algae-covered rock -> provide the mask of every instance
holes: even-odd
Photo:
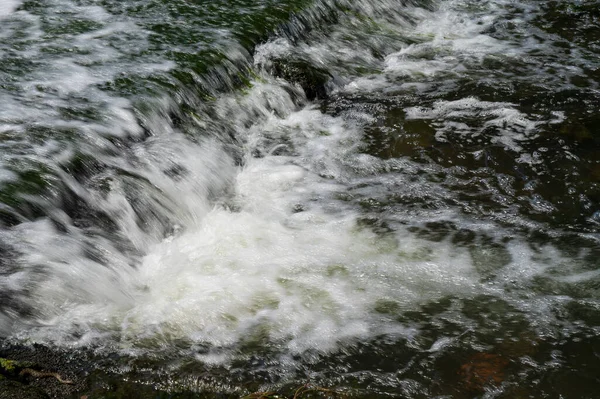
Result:
[[[5,377],[17,377],[22,370],[33,367],[34,365],[33,363],[27,362],[18,361],[0,357],[0,376]]]

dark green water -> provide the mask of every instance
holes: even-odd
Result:
[[[117,385],[122,395],[199,395],[207,393],[241,396],[257,391],[277,391],[290,396],[307,381],[351,397],[446,398],[595,398],[600,381],[600,3],[595,1],[471,0],[437,1],[331,1],[56,0],[7,2],[0,7],[0,327],[4,344],[38,345],[92,357],[103,380],[82,393],[104,398]]]

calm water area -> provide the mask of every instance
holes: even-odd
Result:
[[[313,397],[478,398],[600,398],[600,1],[579,0],[0,0],[0,340],[7,345],[36,345],[67,353],[94,353],[98,369],[170,395],[221,395],[238,398],[259,390],[290,396],[306,382],[331,390],[312,391]]]

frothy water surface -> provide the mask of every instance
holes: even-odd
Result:
[[[593,10],[566,2],[450,1],[303,2],[215,3],[136,1],[102,3],[57,0],[44,5],[28,2],[0,9],[2,46],[0,132],[2,139],[0,210],[2,247],[0,329],[6,339],[153,359],[156,373],[200,367],[229,370],[232,385],[259,380],[276,389],[310,378],[356,395],[511,397],[554,392],[586,397],[599,381],[581,365],[598,360],[598,239],[599,205],[597,143],[598,121],[598,49],[585,40],[591,31],[563,26],[557,15],[574,15],[597,24]],[[220,389],[179,383],[179,390]]]

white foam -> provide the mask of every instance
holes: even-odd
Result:
[[[0,19],[1,19],[11,14],[19,7],[22,2],[23,1],[17,0],[3,0],[0,4]]]
[[[405,109],[407,119],[427,119],[434,120],[439,127],[436,133],[436,139],[440,141],[448,141],[448,135],[458,134],[475,137],[481,134],[482,130],[489,127],[495,128],[497,136],[491,137],[491,142],[499,143],[516,152],[521,152],[521,147],[518,142],[534,137],[538,126],[549,121],[532,120],[517,110],[515,104],[500,102],[492,102],[482,101],[473,97],[452,101],[436,101],[432,108],[418,107],[410,107]],[[483,122],[483,129],[479,126],[473,128],[466,123],[454,121],[466,118],[477,119],[477,123]]]
[[[23,251],[23,271],[2,282],[6,290],[33,287],[23,302],[36,309],[45,328],[23,331],[24,337],[80,346],[104,340],[128,350],[160,346],[164,341],[183,340],[209,344],[214,350],[198,356],[209,363],[225,363],[231,358],[226,349],[254,340],[288,353],[329,352],[345,344],[386,334],[412,337],[416,332],[381,309],[388,305],[398,314],[445,297],[470,298],[484,294],[499,296],[531,315],[551,314],[552,301],[564,300],[529,293],[527,285],[561,259],[561,253],[545,247],[554,263],[542,259],[518,236],[506,246],[509,260],[491,278],[476,269],[477,253],[446,240],[433,243],[400,224],[384,235],[361,225],[357,205],[339,199],[343,194],[371,196],[378,194],[436,195],[446,201],[446,187],[418,179],[418,172],[434,165],[416,167],[409,159],[384,161],[361,153],[362,135],[360,121],[374,122],[374,116],[357,112],[347,119],[323,114],[315,105],[297,108],[300,90],[264,74],[244,93],[222,94],[213,102],[215,127],[199,116],[197,122],[203,133],[221,135],[219,122],[234,132],[242,153],[243,167],[235,167],[232,158],[217,141],[197,139],[194,143],[158,116],[148,120],[153,136],[142,143],[132,144],[127,159],[98,154],[101,162],[139,177],[143,184],[126,176],[103,175],[107,182],[105,191],[94,192],[65,177],[65,183],[89,203],[111,215],[118,233],[126,237],[139,257],[123,255],[109,240],[86,236],[86,232],[69,224],[67,215],[53,215],[69,227],[69,235],[59,234],[53,224],[45,220],[22,224],[15,230],[14,245]],[[482,33],[495,17],[467,19],[455,0],[435,12],[412,10],[418,22],[389,24],[390,34],[416,39],[413,45],[400,45],[382,61],[365,46],[353,52],[353,41],[339,40],[352,29],[334,32],[334,40],[300,43],[297,48],[283,38],[258,47],[255,65],[264,67],[270,59],[296,50],[316,64],[334,64],[337,72],[354,63],[380,69],[380,74],[350,78],[339,90],[370,94],[382,90],[425,90],[428,86],[425,80],[447,73],[460,74],[466,62],[479,62],[485,55],[503,52],[506,45]],[[82,90],[105,107],[108,122],[79,126],[93,144],[90,151],[113,147],[102,135],[135,136],[142,132],[127,100],[109,97],[92,87],[119,72],[109,64],[90,71],[80,66],[117,59],[122,52],[104,44],[102,39],[130,27],[145,46],[145,33],[134,24],[111,23],[101,9],[93,8],[90,15],[103,23],[103,28],[75,39],[94,56],[58,58],[47,74],[36,71],[27,85],[31,95],[41,83],[68,95]],[[467,98],[435,102],[429,107],[406,107],[406,118],[436,121],[436,139],[447,140],[452,133],[471,138],[480,133],[482,127],[472,128],[465,119],[474,118],[498,132],[495,141],[514,151],[520,151],[520,142],[535,135],[541,121],[518,110],[515,104]],[[502,230],[493,222],[472,221],[445,205],[428,213],[403,215],[415,226],[440,219],[494,237]],[[384,12],[367,1],[360,6],[370,17],[393,22],[395,2],[385,2]],[[556,280],[574,283],[597,278],[597,273],[574,271]],[[41,114],[57,127],[55,109],[63,99],[48,96],[50,108]],[[157,62],[136,66],[125,64],[130,71],[169,69],[170,64]],[[434,353],[452,344],[451,338],[441,337],[428,348]],[[84,251],[89,243],[105,257],[104,262],[92,260]],[[173,234],[164,239],[162,217],[173,223]],[[15,116],[19,105],[8,102],[3,115]],[[36,109],[25,109],[26,118],[34,119]],[[537,200],[533,205],[544,211],[548,204]],[[176,179],[165,172],[182,170]],[[414,77],[415,83],[396,78]],[[39,152],[40,157],[50,154],[50,149]]]
[[[445,246],[434,248],[404,233],[382,240],[367,229],[358,229],[354,213],[329,214],[316,203],[303,212],[293,213],[294,202],[310,193],[319,194],[319,178],[277,158],[256,159],[237,176],[241,210],[234,212],[218,207],[207,214],[198,227],[154,247],[144,259],[135,278],[135,285],[142,288],[135,294],[133,307],[122,307],[122,345],[166,333],[219,347],[231,346],[253,338],[260,331],[267,334],[268,340],[294,353],[301,353],[309,349],[328,351],[336,348],[339,343],[407,329],[374,311],[380,301],[392,301],[402,309],[411,309],[417,304],[450,294],[473,295],[478,284],[467,254]],[[75,309],[66,316],[72,323],[89,317],[89,309]],[[114,317],[114,308],[104,318]]]
[[[359,215],[334,197],[347,189],[343,182],[351,177],[348,170],[367,170],[372,160],[355,154],[360,141],[360,129],[339,118],[330,117],[310,108],[294,111],[291,99],[276,104],[290,104],[283,117],[276,117],[267,106],[282,95],[282,89],[268,82],[257,83],[247,95],[220,99],[222,107],[230,106],[239,119],[239,135],[250,153],[274,137],[285,138],[295,156],[267,155],[261,158],[247,157],[245,166],[229,181],[235,171],[220,148],[208,142],[193,147],[181,136],[171,134],[158,137],[139,148],[138,159],[143,160],[136,172],[155,184],[164,195],[154,198],[146,192],[144,201],[162,201],[156,208],[180,213],[173,218],[183,223],[184,231],[157,244],[147,227],[141,232],[125,186],[114,182],[109,196],[90,196],[120,222],[120,229],[145,255],[133,270],[125,258],[111,258],[109,268],[85,259],[76,244],[80,236],[75,229],[72,239],[59,243],[49,223],[21,227],[40,239],[25,242],[25,252],[37,257],[22,260],[32,266],[42,264],[52,278],[39,286],[38,295],[26,299],[45,315],[48,328],[31,330],[26,334],[32,339],[83,345],[116,333],[121,347],[135,349],[142,339],[154,341],[164,336],[210,344],[213,348],[228,348],[258,337],[286,352],[301,353],[310,349],[325,352],[337,349],[342,344],[383,334],[413,335],[412,329],[375,310],[384,302],[405,310],[448,295],[473,296],[482,289],[467,252],[446,243],[431,244],[402,229],[383,237],[358,224]],[[230,205],[211,205],[207,198],[218,186],[233,184],[234,196],[225,202]],[[173,160],[190,172],[176,182],[161,174]],[[207,355],[210,361],[228,358],[226,351],[220,355],[213,351]],[[244,129],[244,113],[258,122]],[[68,334],[78,330],[77,339]]]
[[[159,243],[160,227],[140,229],[125,181],[113,181],[109,195],[90,195],[89,199],[118,219],[120,229],[144,255],[134,267],[105,241],[96,243],[108,257],[110,268],[85,258],[78,241],[84,238],[75,228],[66,241],[48,223],[38,222],[20,227],[30,238],[19,244],[29,256],[21,261],[35,269],[41,263],[50,278],[39,284],[36,294],[25,299],[43,314],[46,327],[21,333],[31,339],[74,345],[118,342],[121,349],[135,351],[139,348],[158,347],[166,340],[186,340],[211,346],[210,352],[197,354],[201,360],[213,363],[228,362],[242,343],[255,340],[285,353],[330,352],[346,344],[382,335],[414,336],[418,332],[377,309],[388,306],[401,313],[445,297],[471,298],[481,294],[496,295],[533,314],[544,314],[545,298],[536,298],[536,308],[504,290],[515,280],[526,283],[547,272],[548,265],[535,258],[526,244],[509,245],[511,260],[492,280],[484,281],[474,265],[473,253],[448,241],[430,242],[402,227],[382,236],[359,224],[360,213],[335,197],[347,191],[349,182],[357,183],[355,172],[367,183],[364,192],[375,191],[380,184],[399,184],[405,192],[412,189],[398,175],[368,177],[381,168],[381,160],[358,154],[361,137],[361,128],[339,117],[326,116],[313,107],[296,109],[288,91],[270,81],[256,82],[247,93],[224,96],[217,101],[217,110],[237,128],[238,137],[246,150],[245,166],[238,170],[220,146],[210,140],[193,145],[182,135],[172,132],[154,137],[133,150],[139,160],[134,171],[155,185],[161,195],[146,191],[140,199],[180,222],[183,229]],[[436,103],[434,107],[407,110],[410,118],[459,118],[474,112],[488,115],[489,122],[516,118],[510,103],[489,103],[470,98],[462,100]],[[459,220],[467,227],[494,235],[497,226]],[[162,172],[178,164],[189,172],[177,180],[170,179]],[[231,191],[232,196],[215,203],[209,200],[211,193]],[[270,147],[285,142],[289,155],[273,155]],[[11,289],[30,282],[28,274],[11,280]],[[445,220],[460,219],[452,210],[434,215]],[[442,350],[449,342],[442,339],[431,346],[430,351]],[[572,280],[595,278],[595,274],[576,274]],[[258,149],[267,149],[263,158],[249,156]],[[405,164],[407,176],[412,165]]]

